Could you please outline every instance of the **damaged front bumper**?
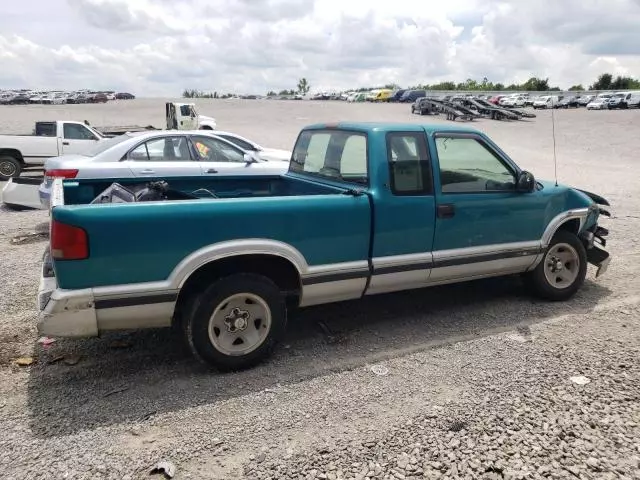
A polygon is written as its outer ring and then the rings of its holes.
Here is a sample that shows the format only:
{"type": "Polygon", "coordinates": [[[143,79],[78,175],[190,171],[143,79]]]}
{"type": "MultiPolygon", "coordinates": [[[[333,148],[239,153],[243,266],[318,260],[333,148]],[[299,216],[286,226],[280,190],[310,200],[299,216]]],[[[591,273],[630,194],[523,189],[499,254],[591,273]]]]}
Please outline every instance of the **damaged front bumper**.
{"type": "MultiPolygon", "coordinates": [[[[611,260],[611,254],[605,249],[607,242],[606,238],[609,234],[609,231],[595,222],[592,226],[582,232],[581,237],[584,243],[586,250],[588,263],[597,267],[596,278],[598,278],[606,273],[611,260]]],[[[588,194],[597,204],[594,209],[598,211],[599,215],[603,215],[609,217],[611,216],[610,212],[602,207],[602,205],[610,206],[604,198],[589,192],[583,192],[588,194]]]]}

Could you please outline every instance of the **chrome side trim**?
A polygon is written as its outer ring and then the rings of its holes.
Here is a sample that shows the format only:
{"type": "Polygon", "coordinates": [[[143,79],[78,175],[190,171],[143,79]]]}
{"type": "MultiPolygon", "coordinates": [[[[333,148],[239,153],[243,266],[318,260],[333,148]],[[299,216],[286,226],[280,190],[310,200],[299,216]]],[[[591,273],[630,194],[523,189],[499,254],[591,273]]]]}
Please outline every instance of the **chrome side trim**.
{"type": "Polygon", "coordinates": [[[373,269],[373,274],[366,292],[367,295],[372,295],[408,289],[420,288],[427,285],[428,280],[433,263],[433,256],[431,252],[426,253],[408,254],[393,256],[379,257],[372,259],[373,269]]]}
{"type": "Polygon", "coordinates": [[[445,264],[449,260],[453,260],[457,259],[467,261],[475,259],[479,260],[490,255],[505,255],[509,253],[516,253],[520,252],[527,253],[530,251],[538,251],[540,248],[540,241],[528,241],[524,242],[517,242],[460,248],[456,249],[433,251],[434,264],[445,264]]]}
{"type": "Polygon", "coordinates": [[[319,283],[325,283],[338,281],[356,279],[367,277],[369,273],[369,265],[367,260],[346,262],[324,265],[320,265],[308,267],[308,271],[302,275],[302,285],[309,285],[319,283]]]}
{"type": "Polygon", "coordinates": [[[500,258],[496,258],[473,262],[449,264],[437,267],[432,270],[429,279],[429,285],[434,285],[449,281],[464,281],[477,277],[507,274],[522,272],[527,270],[534,260],[536,254],[532,250],[530,254],[524,255],[512,256],[500,258]]]}
{"type": "Polygon", "coordinates": [[[582,231],[587,218],[590,212],[590,207],[583,207],[585,208],[574,209],[563,212],[554,217],[547,226],[542,236],[541,241],[542,250],[529,268],[528,271],[535,269],[544,258],[544,254],[553,236],[560,227],[563,224],[571,220],[578,219],[580,223],[578,231],[582,231]]]}
{"type": "Polygon", "coordinates": [[[401,272],[412,270],[421,270],[430,268],[433,262],[433,253],[429,252],[422,253],[406,254],[394,256],[376,257],[372,259],[374,275],[380,275],[392,273],[401,272]]]}
{"type": "Polygon", "coordinates": [[[136,329],[170,327],[171,325],[175,307],[175,301],[168,302],[137,304],[138,305],[115,306],[110,306],[103,308],[96,308],[97,327],[99,331],[136,329]]]}
{"type": "Polygon", "coordinates": [[[362,273],[359,278],[355,278],[343,280],[335,280],[309,284],[303,284],[300,305],[302,307],[355,299],[361,298],[367,283],[367,273],[362,273]]]}
{"type": "Polygon", "coordinates": [[[200,267],[212,261],[239,255],[260,254],[279,256],[291,262],[302,276],[309,268],[303,255],[294,247],[286,243],[274,240],[257,238],[226,241],[206,246],[192,253],[181,261],[174,269],[164,284],[166,289],[180,289],[188,277],[200,267]]]}
{"type": "Polygon", "coordinates": [[[543,247],[546,248],[549,244],[554,234],[562,224],[570,220],[576,219],[580,220],[579,230],[581,232],[590,210],[589,207],[569,210],[561,213],[552,219],[547,226],[542,236],[541,241],[543,247]]]}
{"type": "Polygon", "coordinates": [[[124,298],[152,296],[166,294],[172,294],[177,295],[178,289],[169,288],[167,280],[158,282],[147,282],[128,284],[115,285],[96,287],[93,288],[94,295],[98,301],[124,298]]]}

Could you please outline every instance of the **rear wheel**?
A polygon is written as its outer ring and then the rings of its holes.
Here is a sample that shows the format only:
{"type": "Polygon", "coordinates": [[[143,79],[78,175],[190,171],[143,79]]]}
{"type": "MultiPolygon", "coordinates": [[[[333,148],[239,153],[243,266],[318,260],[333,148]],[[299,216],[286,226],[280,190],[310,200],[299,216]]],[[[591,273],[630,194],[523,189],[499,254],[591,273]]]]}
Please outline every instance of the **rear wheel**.
{"type": "Polygon", "coordinates": [[[10,178],[15,178],[19,177],[22,169],[22,165],[20,161],[14,157],[8,156],[0,156],[0,180],[6,181],[10,178]]]}
{"type": "Polygon", "coordinates": [[[187,316],[184,326],[186,337],[192,351],[196,357],[222,371],[242,370],[256,365],[268,357],[286,329],[286,307],[285,300],[277,286],[269,279],[263,276],[254,274],[234,274],[218,280],[196,297],[187,316]]]}
{"type": "Polygon", "coordinates": [[[547,300],[556,301],[566,300],[573,296],[583,284],[586,276],[587,266],[587,257],[585,248],[581,241],[575,234],[565,230],[559,230],[552,239],[542,260],[534,270],[525,275],[525,281],[536,295],[547,300]]]}

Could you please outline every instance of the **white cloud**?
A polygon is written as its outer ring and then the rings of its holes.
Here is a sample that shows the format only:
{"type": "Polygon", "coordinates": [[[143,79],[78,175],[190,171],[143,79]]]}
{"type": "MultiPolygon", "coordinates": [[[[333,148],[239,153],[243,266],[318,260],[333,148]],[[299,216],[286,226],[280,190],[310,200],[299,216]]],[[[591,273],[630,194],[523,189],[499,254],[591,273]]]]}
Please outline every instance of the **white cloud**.
{"type": "Polygon", "coordinates": [[[29,0],[8,5],[0,18],[0,87],[79,88],[111,88],[131,91],[139,95],[179,95],[184,87],[208,90],[263,93],[272,89],[294,88],[298,78],[305,76],[314,89],[343,88],[395,82],[405,85],[446,80],[462,81],[469,77],[510,83],[524,81],[530,76],[550,77],[550,84],[567,87],[575,83],[589,84],[603,71],[640,77],[640,0],[540,0],[536,2],[476,0],[453,0],[421,3],[414,0],[194,0],[29,0]]]}

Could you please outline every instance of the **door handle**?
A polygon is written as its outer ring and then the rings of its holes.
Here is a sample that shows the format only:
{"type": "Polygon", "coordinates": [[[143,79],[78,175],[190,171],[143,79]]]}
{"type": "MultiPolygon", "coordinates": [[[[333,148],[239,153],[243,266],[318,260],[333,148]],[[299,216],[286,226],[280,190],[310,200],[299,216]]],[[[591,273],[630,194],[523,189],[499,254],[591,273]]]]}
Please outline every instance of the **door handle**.
{"type": "Polygon", "coordinates": [[[208,169],[207,168],[206,173],[214,174],[219,172],[218,171],[212,168],[208,169]]]}
{"type": "Polygon", "coordinates": [[[68,146],[69,144],[69,142],[67,141],[63,141],[62,144],[68,146]]]}
{"type": "Polygon", "coordinates": [[[440,218],[452,218],[455,214],[455,209],[453,204],[440,204],[437,208],[437,217],[440,218]]]}
{"type": "Polygon", "coordinates": [[[154,174],[155,172],[154,170],[148,169],[144,169],[146,170],[141,170],[140,173],[145,174],[154,174]]]}

